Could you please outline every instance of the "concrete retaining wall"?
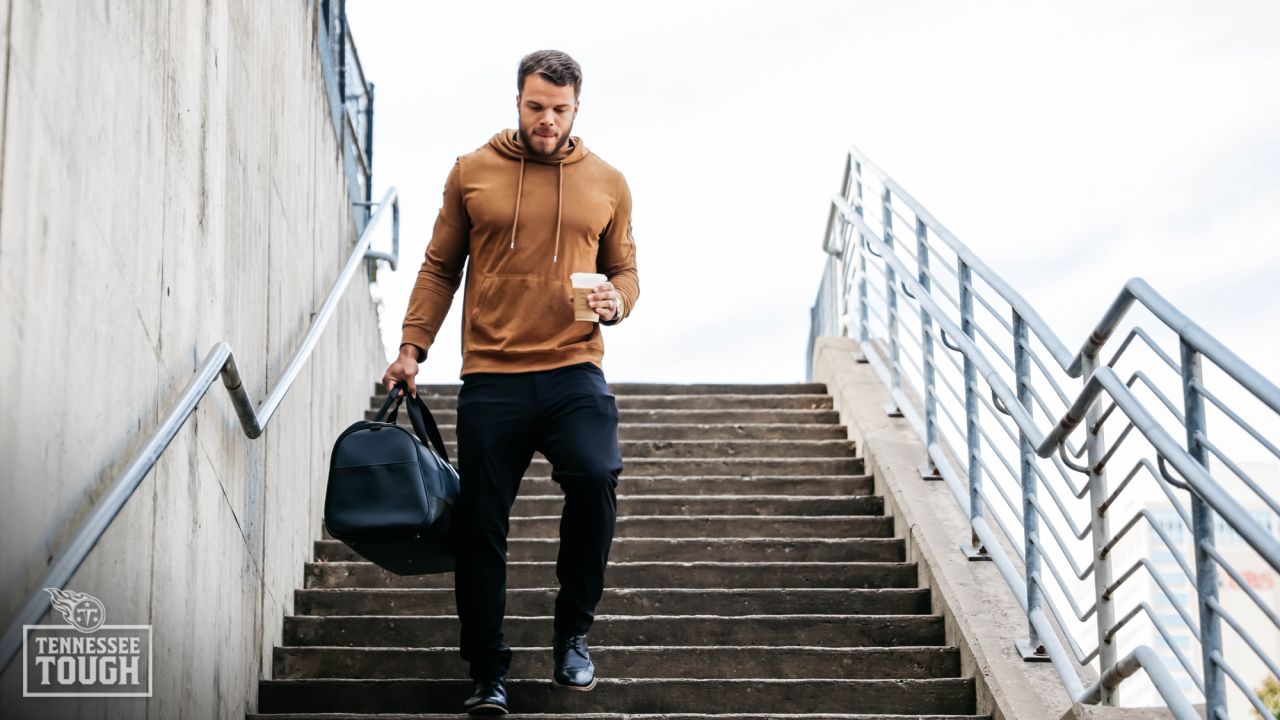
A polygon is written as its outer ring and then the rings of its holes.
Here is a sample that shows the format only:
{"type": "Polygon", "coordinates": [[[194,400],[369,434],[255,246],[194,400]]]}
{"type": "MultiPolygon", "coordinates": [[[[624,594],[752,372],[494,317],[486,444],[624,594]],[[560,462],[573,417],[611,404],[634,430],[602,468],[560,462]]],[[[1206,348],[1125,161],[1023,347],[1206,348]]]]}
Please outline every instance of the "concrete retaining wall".
{"type": "MultiPolygon", "coordinates": [[[[260,404],[292,354],[357,239],[316,43],[318,16],[312,0],[257,2],[0,2],[0,285],[0,619],[7,624],[101,492],[119,474],[214,344],[225,339],[234,349],[246,388],[260,404]]],[[[71,700],[21,699],[21,660],[11,664],[0,680],[0,715],[34,717],[243,717],[265,672],[320,526],[327,455],[340,428],[361,417],[370,389],[385,367],[364,273],[353,282],[319,347],[260,440],[245,438],[220,382],[204,401],[68,586],[103,599],[108,623],[154,625],[154,696],[148,699],[71,700]]]]}

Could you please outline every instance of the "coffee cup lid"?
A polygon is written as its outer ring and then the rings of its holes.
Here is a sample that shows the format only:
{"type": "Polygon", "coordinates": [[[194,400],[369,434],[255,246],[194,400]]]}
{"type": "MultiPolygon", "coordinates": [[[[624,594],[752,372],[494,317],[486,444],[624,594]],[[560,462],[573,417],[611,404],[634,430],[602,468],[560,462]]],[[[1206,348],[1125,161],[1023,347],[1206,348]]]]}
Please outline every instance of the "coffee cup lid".
{"type": "Polygon", "coordinates": [[[571,279],[574,285],[590,287],[603,282],[607,281],[607,276],[599,273],[578,272],[571,274],[571,279]]]}

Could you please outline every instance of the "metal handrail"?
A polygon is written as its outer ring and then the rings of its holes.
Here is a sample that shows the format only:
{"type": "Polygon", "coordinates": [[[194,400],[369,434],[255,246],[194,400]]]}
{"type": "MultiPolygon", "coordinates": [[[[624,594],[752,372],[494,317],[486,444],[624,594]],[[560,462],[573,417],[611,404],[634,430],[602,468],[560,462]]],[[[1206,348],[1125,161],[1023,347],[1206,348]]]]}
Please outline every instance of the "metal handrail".
{"type": "Polygon", "coordinates": [[[123,472],[94,506],[66,547],[52,561],[49,569],[0,638],[0,669],[7,667],[22,646],[23,626],[37,623],[50,607],[51,597],[43,589],[50,587],[64,588],[212,386],[215,379],[221,377],[246,437],[253,439],[260,437],[312,353],[350,282],[363,262],[388,261],[393,272],[398,262],[399,234],[399,197],[393,187],[382,198],[339,274],[331,291],[312,321],[311,326],[269,395],[257,410],[242,382],[233,351],[226,342],[216,343],[164,418],[123,472]],[[370,250],[374,232],[389,208],[392,218],[392,254],[370,250]]]}
{"type": "MultiPolygon", "coordinates": [[[[1117,685],[1141,667],[1176,717],[1193,717],[1190,704],[1149,646],[1120,657],[1116,641],[1122,627],[1146,624],[1167,641],[1170,632],[1145,602],[1117,616],[1114,594],[1143,567],[1201,646],[1201,675],[1178,650],[1177,661],[1203,691],[1209,717],[1226,717],[1225,679],[1236,683],[1255,710],[1263,706],[1224,657],[1220,620],[1238,633],[1243,627],[1217,600],[1217,568],[1238,579],[1240,573],[1213,547],[1215,521],[1238,533],[1261,559],[1280,572],[1280,544],[1206,468],[1213,457],[1271,510],[1280,506],[1232,460],[1224,444],[1211,442],[1205,429],[1205,406],[1210,404],[1263,449],[1280,460],[1280,449],[1206,386],[1200,369],[1202,357],[1215,364],[1237,388],[1280,414],[1280,389],[1189,319],[1138,277],[1127,283],[1077,353],[1072,353],[1028,302],[855,147],[847,153],[841,191],[833,197],[822,245],[828,257],[811,316],[808,373],[812,372],[813,341],[818,334],[850,335],[861,341],[861,353],[890,391],[892,413],[901,415],[926,446],[927,475],[941,478],[969,516],[973,536],[970,557],[992,559],[1028,616],[1028,637],[1018,644],[1025,657],[1051,659],[1072,700],[1114,703],[1117,685]],[[1127,518],[1117,533],[1110,530],[1110,511],[1143,467],[1192,532],[1189,561],[1146,509],[1127,518]],[[1156,565],[1143,559],[1112,578],[1111,556],[1135,541],[1134,527],[1144,518],[1194,584],[1199,622],[1176,599],[1156,565]],[[1181,361],[1177,362],[1136,322],[1106,365],[1099,355],[1137,304],[1177,336],[1181,361]],[[1183,404],[1178,408],[1150,373],[1126,370],[1126,383],[1117,368],[1130,346],[1149,348],[1181,381],[1183,404]],[[1071,616],[1094,629],[1098,645],[1086,652],[1074,640],[1063,621],[1071,616]],[[1093,580],[1093,603],[1082,612],[1060,563],[1079,581],[1093,580]],[[1166,422],[1186,437],[1180,443],[1135,394],[1139,385],[1170,414],[1166,422]],[[1084,689],[1069,660],[1100,662],[1100,681],[1084,689]],[[1070,543],[1090,537],[1092,561],[1082,569],[1076,564],[1070,543]],[[1131,469],[1117,488],[1108,488],[1106,468],[1121,458],[1131,469]],[[1025,581],[1002,548],[998,535],[1022,550],[1025,581]],[[1065,615],[1043,581],[1042,565],[1073,612],[1065,615]],[[1089,522],[1079,528],[1069,513],[1073,501],[1087,503],[1089,522]],[[1066,635],[1069,654],[1041,608],[1046,606],[1066,635]],[[1078,391],[1068,394],[1054,375],[1082,380],[1078,391]],[[1114,441],[1107,443],[1102,430],[1108,421],[1122,425],[1114,441]],[[963,362],[936,363],[936,352],[955,352],[963,362]],[[1016,487],[1023,504],[1018,508],[1005,485],[1016,487]],[[1005,432],[988,433],[985,424],[995,419],[1005,432]],[[1071,483],[1069,470],[1086,475],[1086,483],[1071,483]],[[1189,493],[1190,514],[1174,493],[1189,493]],[[1077,448],[1069,440],[1078,428],[1085,432],[1077,448]],[[1048,383],[1054,394],[1041,395],[1035,384],[1048,383]],[[1041,461],[1052,462],[1057,472],[1041,472],[1041,461]],[[1052,505],[1037,501],[1039,492],[1049,493],[1052,505]],[[1144,451],[1151,455],[1130,464],[1129,458],[1144,451]],[[968,446],[956,453],[951,437],[968,446]],[[1042,542],[1041,523],[1050,533],[1042,542]],[[1045,397],[1061,404],[1052,410],[1045,397]]],[[[1247,636],[1244,643],[1270,668],[1280,665],[1247,636]]],[[[1257,593],[1246,593],[1254,605],[1263,603],[1257,593]]]]}

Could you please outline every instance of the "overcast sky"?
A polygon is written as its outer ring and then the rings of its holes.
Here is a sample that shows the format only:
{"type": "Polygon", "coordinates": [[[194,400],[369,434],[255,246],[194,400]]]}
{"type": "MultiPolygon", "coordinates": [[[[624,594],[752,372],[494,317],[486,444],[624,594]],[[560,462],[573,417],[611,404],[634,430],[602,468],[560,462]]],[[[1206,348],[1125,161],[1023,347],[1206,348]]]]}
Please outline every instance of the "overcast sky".
{"type": "MultiPolygon", "coordinates": [[[[573,132],[626,176],[634,197],[634,225],[641,294],[633,315],[617,328],[604,328],[609,381],[802,381],[809,314],[825,258],[820,246],[830,195],[837,190],[845,146],[857,144],[1033,303],[1070,346],[1077,346],[1128,277],[1140,275],[1271,378],[1280,377],[1280,299],[1280,41],[1280,2],[857,2],[429,3],[383,0],[348,0],[348,11],[366,72],[377,84],[375,183],[380,190],[394,184],[402,190],[402,271],[384,284],[387,351],[397,346],[406,300],[424,251],[451,163],[502,128],[515,126],[515,71],[523,53],[548,47],[570,52],[585,70],[580,113],[573,132]]],[[[425,382],[458,382],[461,291],[419,378],[425,382]]]]}

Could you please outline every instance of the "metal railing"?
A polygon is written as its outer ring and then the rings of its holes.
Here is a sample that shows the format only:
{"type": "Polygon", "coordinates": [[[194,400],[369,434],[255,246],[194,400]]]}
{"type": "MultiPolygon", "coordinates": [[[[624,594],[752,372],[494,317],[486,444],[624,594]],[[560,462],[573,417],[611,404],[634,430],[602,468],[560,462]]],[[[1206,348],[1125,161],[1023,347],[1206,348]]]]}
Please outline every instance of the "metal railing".
{"type": "Polygon", "coordinates": [[[369,204],[372,199],[373,151],[373,122],[375,86],[365,75],[347,18],[345,0],[319,0],[318,9],[322,23],[319,32],[322,66],[329,92],[334,124],[344,150],[344,158],[353,202],[369,204]]]}
{"type": "Polygon", "coordinates": [[[1235,458],[1250,452],[1280,460],[1278,442],[1257,428],[1280,417],[1280,389],[1199,327],[1139,278],[1129,281],[1078,352],[1072,353],[1027,301],[857,149],[849,149],[840,191],[833,198],[823,246],[828,255],[811,317],[808,357],[811,380],[813,344],[818,335],[851,336],[889,390],[894,403],[885,411],[904,417],[927,448],[921,480],[943,480],[970,519],[972,535],[964,551],[973,560],[993,560],[1028,618],[1028,636],[1015,642],[1024,658],[1052,661],[1072,701],[1116,704],[1119,684],[1141,668],[1176,718],[1195,718],[1193,704],[1203,697],[1209,718],[1228,718],[1228,679],[1244,702],[1270,718],[1259,697],[1242,676],[1243,655],[1224,651],[1224,624],[1232,630],[1232,648],[1244,648],[1272,674],[1280,677],[1280,662],[1220,600],[1219,572],[1240,588],[1250,616],[1265,623],[1255,631],[1280,632],[1280,614],[1251,588],[1237,566],[1239,557],[1280,572],[1280,503],[1235,458]],[[1100,680],[1085,688],[1071,660],[1086,665],[1097,661],[1100,680]],[[1180,648],[1184,638],[1200,646],[1192,657],[1180,648]],[[1120,483],[1108,482],[1111,466],[1125,472],[1120,483]],[[1123,337],[1105,363],[1103,348],[1123,337]],[[1001,542],[1014,549],[1022,563],[1012,560],[1001,542]],[[1178,348],[1167,353],[1161,338],[1178,348]]]}
{"type": "Polygon", "coordinates": [[[242,383],[233,351],[226,342],[219,342],[211,349],[188,384],[122,474],[97,502],[65,548],[51,561],[49,569],[0,638],[0,669],[7,667],[22,646],[23,626],[37,623],[50,607],[50,596],[43,588],[64,588],[212,386],[215,379],[221,377],[246,436],[252,439],[260,437],[304,366],[326,328],[342,296],[363,262],[387,261],[393,271],[397,269],[399,248],[399,198],[394,187],[384,195],[340,272],[331,291],[311,322],[311,326],[272,390],[257,410],[242,383]],[[392,249],[390,253],[370,249],[374,232],[388,210],[391,214],[392,249]]]}

